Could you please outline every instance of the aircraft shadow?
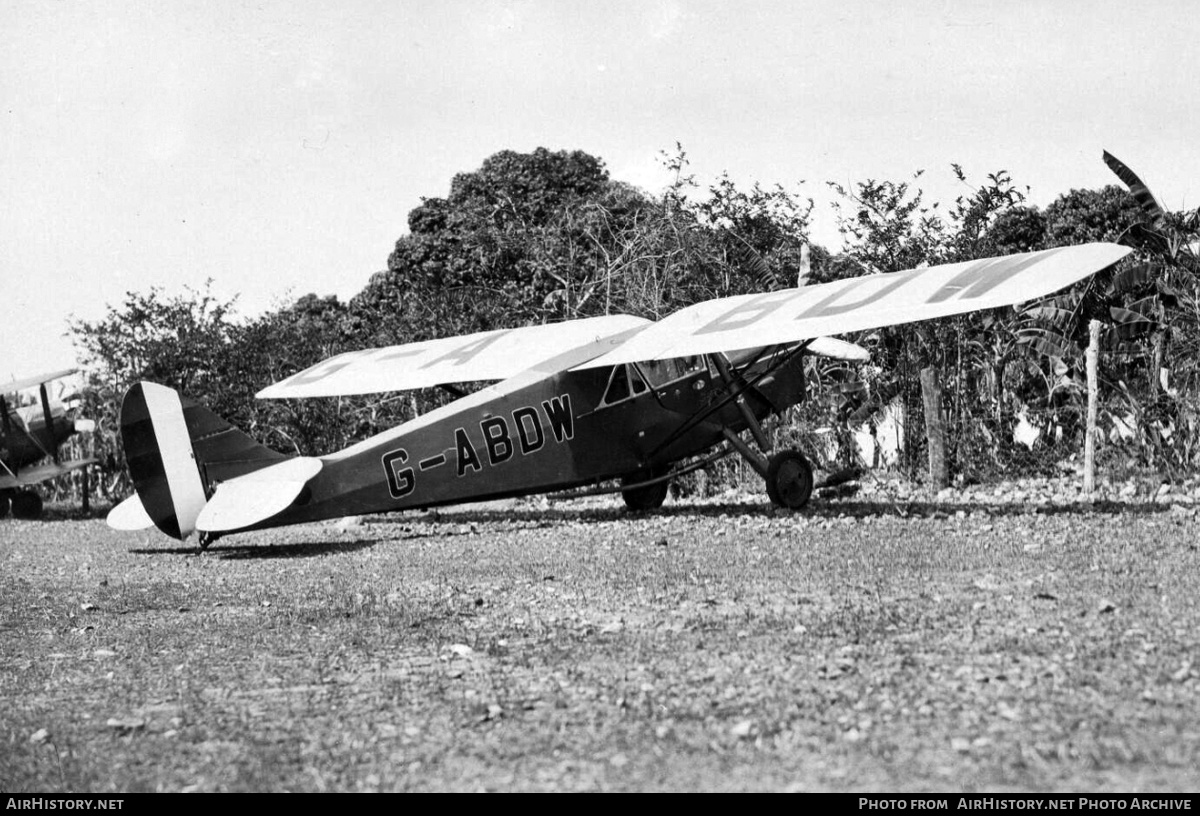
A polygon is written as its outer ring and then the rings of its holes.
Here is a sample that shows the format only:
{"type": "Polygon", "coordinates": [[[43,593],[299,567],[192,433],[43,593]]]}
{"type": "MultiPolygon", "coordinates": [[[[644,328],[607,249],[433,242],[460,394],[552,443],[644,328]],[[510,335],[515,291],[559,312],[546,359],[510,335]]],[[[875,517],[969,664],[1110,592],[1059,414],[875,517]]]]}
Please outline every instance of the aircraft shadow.
{"type": "MultiPolygon", "coordinates": [[[[795,511],[775,508],[767,503],[673,504],[653,511],[634,512],[621,507],[573,507],[482,509],[457,508],[451,511],[427,511],[421,515],[383,515],[363,519],[364,525],[391,524],[452,526],[474,523],[526,523],[541,527],[570,522],[602,522],[659,517],[710,518],[725,516],[747,517],[814,518],[859,517],[888,515],[903,518],[943,518],[955,516],[958,512],[981,513],[994,517],[1041,515],[1048,516],[1126,515],[1153,516],[1171,512],[1170,505],[1147,503],[1134,504],[1108,501],[1054,505],[1005,502],[867,501],[840,500],[836,501],[815,500],[806,507],[795,511]]],[[[438,535],[454,535],[458,532],[442,531],[438,535]]]]}
{"type": "Polygon", "coordinates": [[[167,548],[142,548],[129,550],[131,554],[166,556],[196,556],[202,554],[206,557],[228,560],[241,560],[291,558],[309,558],[341,553],[348,553],[372,547],[379,543],[381,539],[335,540],[284,543],[242,544],[231,537],[228,541],[218,540],[202,552],[198,546],[182,546],[167,548]]]}
{"type": "Polygon", "coordinates": [[[364,535],[380,525],[401,526],[399,534],[388,531],[372,537],[279,543],[243,543],[236,534],[220,539],[201,552],[197,545],[130,549],[136,555],[203,557],[236,560],[309,558],[358,551],[376,546],[420,539],[478,535],[477,524],[522,524],[544,529],[567,523],[597,523],[659,518],[769,517],[787,519],[892,516],[905,519],[948,519],[960,512],[998,517],[1117,515],[1155,516],[1170,512],[1170,505],[1105,502],[1053,505],[971,502],[957,504],[929,501],[907,502],[843,501],[830,502],[818,501],[799,511],[780,510],[765,503],[677,504],[639,514],[620,507],[567,507],[426,511],[416,516],[412,510],[401,515],[372,516],[362,520],[364,535]]]}

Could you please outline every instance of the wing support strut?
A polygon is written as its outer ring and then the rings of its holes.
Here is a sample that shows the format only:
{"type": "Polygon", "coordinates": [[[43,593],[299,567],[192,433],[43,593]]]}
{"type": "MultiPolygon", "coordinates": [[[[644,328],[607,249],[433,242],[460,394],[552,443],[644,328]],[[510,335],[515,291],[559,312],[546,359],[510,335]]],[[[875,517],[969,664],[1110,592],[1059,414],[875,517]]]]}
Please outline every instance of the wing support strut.
{"type": "Polygon", "coordinates": [[[797,510],[804,506],[812,492],[813,480],[811,466],[801,452],[791,449],[773,453],[773,446],[746,399],[746,393],[792,360],[806,349],[809,343],[804,343],[789,351],[781,354],[749,382],[743,374],[769,351],[764,349],[738,372],[733,371],[728,358],[723,354],[717,353],[706,355],[709,362],[717,371],[728,392],[721,405],[734,401],[759,449],[755,450],[728,426],[722,427],[721,432],[728,446],[742,456],[765,482],[768,495],[774,505],[797,510]]]}
{"type": "Polygon", "coordinates": [[[2,394],[0,397],[0,420],[2,424],[4,436],[7,437],[12,433],[11,421],[9,415],[9,410],[7,402],[2,394]]]}
{"type": "MultiPolygon", "coordinates": [[[[763,453],[771,453],[772,445],[762,428],[761,424],[755,416],[746,401],[745,396],[746,387],[744,383],[738,382],[732,374],[727,358],[722,354],[716,353],[707,356],[717,370],[722,380],[731,393],[736,393],[735,402],[747,424],[756,442],[763,453]]],[[[765,473],[765,462],[760,470],[754,461],[750,461],[763,476],[765,473]]],[[[724,432],[727,439],[734,435],[726,428],[724,432]]],[[[737,444],[731,441],[743,456],[747,456],[737,444]]]]}
{"type": "MultiPolygon", "coordinates": [[[[767,368],[755,375],[749,382],[739,374],[735,375],[728,366],[727,360],[722,359],[730,376],[736,376],[734,382],[736,387],[732,387],[726,382],[729,392],[719,400],[705,409],[695,413],[684,422],[652,451],[652,455],[667,447],[693,428],[719,412],[735,398],[743,398],[746,391],[753,388],[806,349],[811,341],[807,341],[779,355],[767,368]]],[[[772,352],[780,350],[781,346],[763,347],[754,358],[744,363],[742,368],[749,368],[772,352]]],[[[705,355],[707,360],[721,355],[705,355]]],[[[714,368],[719,364],[712,360],[714,368]]],[[[750,427],[758,425],[757,420],[750,427]]],[[[722,375],[718,366],[718,376],[722,375]]],[[[744,409],[739,405],[739,411],[744,409]]]]}
{"type": "MultiPolygon", "coordinates": [[[[49,402],[46,383],[42,382],[39,387],[40,397],[45,427],[50,439],[53,441],[54,437],[54,430],[53,417],[49,402]]],[[[56,465],[60,463],[57,445],[54,445],[51,454],[53,460],[56,465]]]]}

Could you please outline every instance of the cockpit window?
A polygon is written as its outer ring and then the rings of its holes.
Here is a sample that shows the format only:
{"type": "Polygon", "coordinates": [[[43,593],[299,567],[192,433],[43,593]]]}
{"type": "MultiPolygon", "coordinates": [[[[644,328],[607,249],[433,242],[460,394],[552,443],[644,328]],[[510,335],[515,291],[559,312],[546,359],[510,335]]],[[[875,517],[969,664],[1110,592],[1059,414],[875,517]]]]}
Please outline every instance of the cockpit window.
{"type": "Polygon", "coordinates": [[[602,402],[603,405],[609,405],[647,392],[650,388],[645,379],[635,366],[628,364],[615,366],[610,376],[602,402]]]}
{"type": "Polygon", "coordinates": [[[632,365],[627,365],[631,385],[634,395],[640,394],[646,392],[649,388],[641,374],[636,367],[632,365]]]}
{"type": "Polygon", "coordinates": [[[652,387],[658,387],[682,378],[704,369],[703,357],[698,356],[685,357],[662,360],[655,360],[640,362],[638,366],[652,387]]]}
{"type": "Polygon", "coordinates": [[[630,390],[626,365],[614,366],[608,385],[601,404],[609,405],[630,397],[630,390]]]}
{"type": "Polygon", "coordinates": [[[652,389],[704,370],[704,358],[699,356],[621,365],[613,368],[601,402],[601,406],[607,406],[648,392],[652,389]]]}

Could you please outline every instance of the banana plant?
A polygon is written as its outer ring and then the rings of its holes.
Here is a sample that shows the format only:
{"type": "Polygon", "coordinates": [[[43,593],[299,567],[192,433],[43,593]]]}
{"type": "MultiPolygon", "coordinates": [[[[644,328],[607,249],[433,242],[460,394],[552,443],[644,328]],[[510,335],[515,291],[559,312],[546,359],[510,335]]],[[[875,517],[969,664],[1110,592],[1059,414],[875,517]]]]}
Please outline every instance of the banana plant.
{"type": "MultiPolygon", "coordinates": [[[[1130,191],[1144,218],[1125,229],[1116,240],[1137,250],[1127,261],[1107,274],[1096,276],[1075,290],[1031,304],[1023,311],[1018,331],[1019,341],[1035,352],[1055,360],[1076,362],[1087,339],[1087,326],[1093,318],[1102,321],[1101,347],[1109,353],[1111,384],[1120,395],[1126,413],[1164,416],[1156,433],[1163,438],[1185,443],[1200,427],[1181,435],[1178,422],[1200,426],[1191,409],[1174,418],[1160,409],[1164,400],[1174,403],[1178,390],[1169,383],[1178,372],[1170,371],[1169,359],[1180,361],[1188,393],[1196,392],[1200,377],[1194,365],[1200,332],[1200,267],[1197,263],[1197,239],[1200,235],[1200,211],[1173,213],[1163,208],[1143,180],[1123,162],[1105,151],[1102,159],[1130,191]],[[1147,388],[1139,403],[1136,393],[1142,389],[1132,388],[1136,368],[1143,367],[1147,388]],[[1140,409],[1151,405],[1158,406],[1152,413],[1140,409]]],[[[1149,458],[1164,463],[1162,440],[1155,439],[1152,446],[1142,445],[1149,458]]]]}

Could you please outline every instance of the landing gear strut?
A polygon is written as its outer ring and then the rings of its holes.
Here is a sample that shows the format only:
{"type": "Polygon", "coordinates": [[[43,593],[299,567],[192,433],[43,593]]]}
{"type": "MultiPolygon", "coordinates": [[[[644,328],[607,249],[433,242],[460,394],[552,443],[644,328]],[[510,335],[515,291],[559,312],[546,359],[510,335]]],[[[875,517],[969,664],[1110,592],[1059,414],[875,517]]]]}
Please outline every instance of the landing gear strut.
{"type": "MultiPolygon", "coordinates": [[[[772,444],[745,399],[743,390],[736,397],[737,405],[759,449],[770,456],[758,453],[736,434],[726,427],[724,434],[726,440],[765,480],[767,494],[774,505],[794,510],[804,507],[810,498],[813,487],[813,476],[810,464],[802,453],[792,448],[771,454],[772,444]]],[[[727,361],[722,355],[717,354],[710,357],[726,385],[733,391],[737,383],[727,361]]]]}

